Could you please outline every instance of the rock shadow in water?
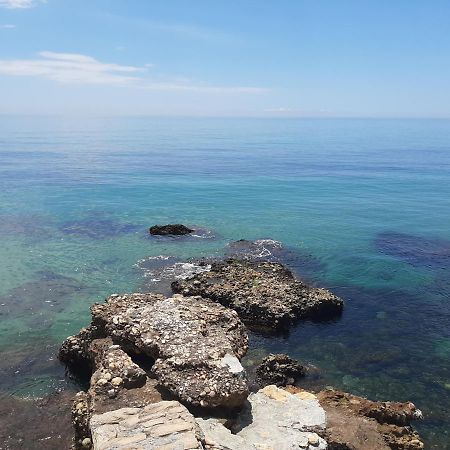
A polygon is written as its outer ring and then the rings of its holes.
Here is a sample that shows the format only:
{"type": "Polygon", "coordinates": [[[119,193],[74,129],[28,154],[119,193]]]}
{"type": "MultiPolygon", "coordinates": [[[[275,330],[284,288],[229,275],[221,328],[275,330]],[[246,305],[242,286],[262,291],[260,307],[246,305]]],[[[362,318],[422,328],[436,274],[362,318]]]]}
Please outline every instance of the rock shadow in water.
{"type": "Polygon", "coordinates": [[[375,239],[375,245],[378,251],[406,262],[416,267],[424,267],[436,270],[450,267],[450,241],[444,239],[430,238],[402,233],[387,231],[378,234],[375,239]]]}
{"type": "Polygon", "coordinates": [[[72,385],[76,386],[80,386],[80,380],[64,378],[65,370],[62,364],[58,361],[57,356],[58,346],[55,344],[50,344],[43,338],[32,335],[25,334],[22,339],[27,338],[32,342],[17,344],[16,342],[13,347],[0,349],[2,356],[0,360],[0,390],[14,393],[22,395],[35,395],[40,396],[45,393],[56,388],[65,388],[72,385]]]}

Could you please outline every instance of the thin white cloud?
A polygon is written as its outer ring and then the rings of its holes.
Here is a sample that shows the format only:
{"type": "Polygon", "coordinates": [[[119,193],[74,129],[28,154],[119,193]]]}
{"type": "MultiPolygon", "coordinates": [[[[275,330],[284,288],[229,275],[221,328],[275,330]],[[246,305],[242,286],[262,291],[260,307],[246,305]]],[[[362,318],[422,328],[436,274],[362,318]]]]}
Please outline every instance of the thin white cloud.
{"type": "Polygon", "coordinates": [[[12,9],[25,9],[30,8],[35,6],[39,3],[45,3],[45,0],[0,0],[0,6],[1,8],[12,9]]]}
{"type": "Polygon", "coordinates": [[[113,63],[104,63],[90,56],[78,54],[44,51],[37,54],[38,58],[32,59],[0,60],[0,75],[38,77],[54,81],[60,84],[75,84],[121,86],[133,87],[146,90],[169,91],[185,91],[211,93],[260,93],[266,91],[266,89],[256,87],[234,86],[212,86],[194,83],[187,79],[182,78],[158,79],[148,77],[146,71],[153,65],[147,64],[143,67],[122,65],[113,63]]]}
{"type": "Polygon", "coordinates": [[[16,26],[12,24],[0,24],[0,29],[14,29],[16,26]]]}
{"type": "Polygon", "coordinates": [[[138,83],[140,79],[132,74],[144,71],[144,69],[137,67],[103,63],[89,56],[78,54],[60,53],[45,51],[38,54],[40,58],[24,60],[0,60],[0,74],[20,76],[31,76],[44,78],[52,80],[62,84],[95,84],[118,85],[128,85],[138,83]]]}
{"type": "Polygon", "coordinates": [[[286,107],[278,107],[274,108],[270,108],[264,109],[264,112],[275,113],[288,113],[299,112],[299,110],[294,109],[286,107]]]}

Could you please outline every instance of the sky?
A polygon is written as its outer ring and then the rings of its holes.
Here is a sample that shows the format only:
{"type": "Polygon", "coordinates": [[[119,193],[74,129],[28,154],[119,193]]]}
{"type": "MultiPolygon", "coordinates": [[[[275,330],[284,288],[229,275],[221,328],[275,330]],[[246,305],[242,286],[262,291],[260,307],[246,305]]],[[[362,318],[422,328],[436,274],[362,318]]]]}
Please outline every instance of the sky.
{"type": "Polygon", "coordinates": [[[450,117],[450,0],[54,0],[0,0],[0,114],[50,114],[188,116],[335,117],[450,117]]]}

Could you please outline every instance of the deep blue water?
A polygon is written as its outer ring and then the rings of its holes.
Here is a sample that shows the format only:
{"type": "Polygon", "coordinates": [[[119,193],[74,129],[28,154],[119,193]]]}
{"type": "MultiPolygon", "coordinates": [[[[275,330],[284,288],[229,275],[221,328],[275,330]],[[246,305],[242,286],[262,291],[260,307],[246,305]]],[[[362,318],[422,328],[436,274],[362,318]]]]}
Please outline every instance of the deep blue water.
{"type": "MultiPolygon", "coordinates": [[[[336,386],[374,399],[413,400],[423,411],[426,419],[417,426],[431,449],[449,449],[450,433],[450,120],[202,119],[107,118],[72,119],[1,116],[0,125],[0,390],[20,396],[38,396],[69,384],[54,354],[62,340],[89,322],[89,305],[111,293],[159,288],[153,281],[169,273],[166,267],[192,258],[222,255],[227,244],[238,239],[272,238],[283,243],[289,254],[287,262],[293,270],[313,283],[329,287],[347,300],[342,319],[326,324],[301,323],[286,337],[253,336],[247,363],[270,351],[286,352],[321,369],[318,384],[336,386]],[[202,228],[198,236],[184,239],[151,239],[145,232],[151,224],[177,222],[202,228]]],[[[175,270],[190,268],[177,264],[175,270]]]]}

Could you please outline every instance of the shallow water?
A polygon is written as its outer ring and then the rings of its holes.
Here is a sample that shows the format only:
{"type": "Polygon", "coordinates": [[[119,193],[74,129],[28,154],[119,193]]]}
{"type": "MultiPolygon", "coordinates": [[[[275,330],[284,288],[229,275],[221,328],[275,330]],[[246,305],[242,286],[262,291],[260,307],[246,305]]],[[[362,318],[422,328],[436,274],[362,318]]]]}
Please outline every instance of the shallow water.
{"type": "Polygon", "coordinates": [[[413,400],[423,411],[426,419],[417,426],[430,449],[450,449],[450,233],[450,121],[438,120],[154,119],[99,119],[18,118],[2,116],[0,123],[0,391],[18,396],[40,396],[71,384],[54,355],[61,341],[89,322],[89,305],[111,293],[151,289],[168,290],[170,276],[178,276],[186,260],[223,255],[229,243],[239,239],[274,239],[283,243],[286,262],[295,271],[315,284],[327,286],[347,300],[343,317],[330,323],[303,323],[294,328],[289,336],[268,337],[253,335],[249,360],[271,351],[283,351],[320,368],[319,384],[339,387],[374,399],[413,400]],[[193,238],[159,238],[147,236],[147,228],[155,223],[181,222],[200,230],[193,238]]]}

